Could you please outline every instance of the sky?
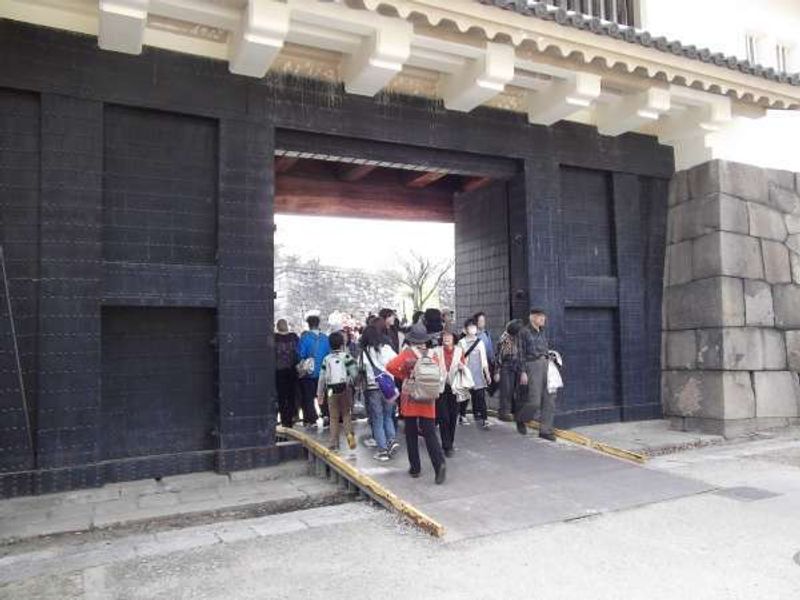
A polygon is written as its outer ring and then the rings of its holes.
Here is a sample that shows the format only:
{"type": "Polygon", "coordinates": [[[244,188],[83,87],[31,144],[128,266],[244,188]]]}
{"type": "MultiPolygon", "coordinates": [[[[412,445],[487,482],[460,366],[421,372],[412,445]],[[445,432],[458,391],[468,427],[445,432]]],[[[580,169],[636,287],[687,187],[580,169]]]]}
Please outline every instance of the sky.
{"type": "Polygon", "coordinates": [[[377,271],[394,267],[398,257],[408,254],[408,241],[414,239],[417,253],[436,259],[448,259],[454,255],[454,225],[450,223],[436,223],[307,216],[275,214],[276,225],[275,244],[280,246],[283,253],[296,255],[304,259],[319,258],[324,265],[348,268],[360,268],[377,271]]]}

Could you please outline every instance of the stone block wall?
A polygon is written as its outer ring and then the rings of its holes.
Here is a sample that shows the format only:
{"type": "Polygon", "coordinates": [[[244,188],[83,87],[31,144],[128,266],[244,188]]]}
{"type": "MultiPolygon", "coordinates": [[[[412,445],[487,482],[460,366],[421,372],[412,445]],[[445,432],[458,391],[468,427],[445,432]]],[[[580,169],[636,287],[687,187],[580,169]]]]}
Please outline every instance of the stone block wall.
{"type": "Polygon", "coordinates": [[[675,174],[670,187],[663,317],[662,392],[664,411],[674,428],[722,434],[730,437],[760,430],[800,423],[800,183],[800,174],[723,161],[712,161],[675,174]]]}

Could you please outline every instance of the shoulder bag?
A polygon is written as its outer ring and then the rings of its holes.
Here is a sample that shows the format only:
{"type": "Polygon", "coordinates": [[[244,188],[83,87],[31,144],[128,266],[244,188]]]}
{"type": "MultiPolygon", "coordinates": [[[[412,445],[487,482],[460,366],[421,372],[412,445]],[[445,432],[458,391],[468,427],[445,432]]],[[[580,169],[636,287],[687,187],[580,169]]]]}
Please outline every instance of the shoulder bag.
{"type": "Polygon", "coordinates": [[[376,367],[370,355],[370,348],[365,348],[363,352],[370,364],[373,370],[373,373],[376,384],[386,399],[390,401],[395,400],[399,394],[393,378],[390,374],[376,367]]]}

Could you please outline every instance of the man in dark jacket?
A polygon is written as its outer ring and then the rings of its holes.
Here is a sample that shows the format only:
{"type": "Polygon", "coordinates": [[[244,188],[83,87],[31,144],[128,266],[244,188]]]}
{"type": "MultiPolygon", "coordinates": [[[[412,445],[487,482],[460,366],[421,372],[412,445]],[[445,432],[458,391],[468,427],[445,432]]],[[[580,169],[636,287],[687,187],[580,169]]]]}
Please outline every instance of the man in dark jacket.
{"type": "Polygon", "coordinates": [[[555,394],[549,394],[547,387],[547,377],[549,362],[549,343],[545,329],[547,317],[543,309],[533,308],[529,316],[529,325],[520,332],[521,351],[524,357],[528,388],[527,398],[521,398],[515,413],[515,418],[518,432],[524,435],[527,431],[526,422],[533,419],[540,422],[539,437],[555,442],[553,431],[553,425],[555,409],[555,394]]]}

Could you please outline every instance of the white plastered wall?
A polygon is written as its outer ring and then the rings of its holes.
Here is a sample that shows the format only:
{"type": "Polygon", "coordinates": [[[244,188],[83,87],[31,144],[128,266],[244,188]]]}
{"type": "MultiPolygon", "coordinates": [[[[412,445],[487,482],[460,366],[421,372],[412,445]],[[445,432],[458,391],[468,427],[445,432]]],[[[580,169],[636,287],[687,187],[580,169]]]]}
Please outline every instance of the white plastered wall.
{"type": "MultiPolygon", "coordinates": [[[[745,36],[752,33],[758,37],[758,62],[766,67],[776,67],[776,45],[780,43],[790,48],[788,67],[789,72],[800,71],[800,0],[641,0],[641,26],[656,36],[662,35],[679,41],[742,58],[746,57],[745,36]]],[[[764,167],[800,171],[800,111],[769,110],[764,117],[753,119],[737,117],[719,131],[708,135],[704,144],[696,140],[675,145],[676,168],[684,169],[711,159],[725,159],[764,167]]]]}

